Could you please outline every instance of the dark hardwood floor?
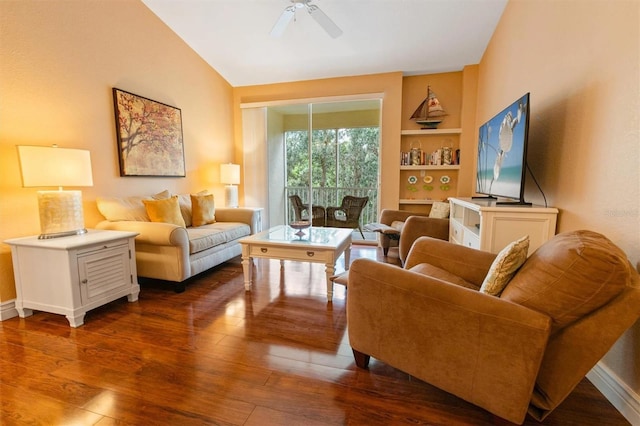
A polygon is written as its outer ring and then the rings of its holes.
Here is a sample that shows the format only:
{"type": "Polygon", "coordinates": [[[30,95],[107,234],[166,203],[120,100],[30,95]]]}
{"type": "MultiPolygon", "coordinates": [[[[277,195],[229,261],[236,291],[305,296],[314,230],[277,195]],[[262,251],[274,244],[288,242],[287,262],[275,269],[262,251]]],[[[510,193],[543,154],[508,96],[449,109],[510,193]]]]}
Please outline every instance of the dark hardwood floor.
{"type": "MultiPolygon", "coordinates": [[[[14,318],[0,323],[0,424],[5,425],[300,425],[483,425],[502,424],[489,413],[373,359],[367,372],[355,367],[346,332],[345,289],[336,285],[333,304],[327,304],[323,265],[287,262],[282,271],[278,261],[256,260],[254,291],[245,293],[240,262],[238,258],[189,281],[186,292],[177,295],[166,283],[143,282],[139,302],[129,303],[124,298],[87,313],[84,326],[71,329],[63,316],[38,312],[26,319],[14,318]]],[[[545,421],[544,425],[624,425],[629,424],[585,378],[567,400],[545,421]]],[[[351,256],[383,259],[379,248],[369,246],[355,246],[351,256]]],[[[527,417],[526,425],[540,424],[527,417]]]]}

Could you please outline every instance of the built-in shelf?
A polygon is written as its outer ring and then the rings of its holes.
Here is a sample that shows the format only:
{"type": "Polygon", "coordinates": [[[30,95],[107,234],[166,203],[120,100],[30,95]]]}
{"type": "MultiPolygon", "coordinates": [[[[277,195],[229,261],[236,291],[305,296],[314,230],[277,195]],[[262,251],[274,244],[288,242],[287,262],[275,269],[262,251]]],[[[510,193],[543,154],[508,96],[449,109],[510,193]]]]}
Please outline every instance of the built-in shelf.
{"type": "Polygon", "coordinates": [[[420,205],[427,205],[432,204],[437,201],[441,201],[442,200],[424,199],[400,199],[398,204],[402,204],[409,205],[407,204],[420,205]]]}
{"type": "Polygon", "coordinates": [[[461,166],[457,165],[401,165],[399,170],[459,170],[461,166]]]}
{"type": "Polygon", "coordinates": [[[449,129],[427,129],[405,130],[401,130],[401,135],[433,135],[462,134],[462,128],[451,128],[449,129]]]}

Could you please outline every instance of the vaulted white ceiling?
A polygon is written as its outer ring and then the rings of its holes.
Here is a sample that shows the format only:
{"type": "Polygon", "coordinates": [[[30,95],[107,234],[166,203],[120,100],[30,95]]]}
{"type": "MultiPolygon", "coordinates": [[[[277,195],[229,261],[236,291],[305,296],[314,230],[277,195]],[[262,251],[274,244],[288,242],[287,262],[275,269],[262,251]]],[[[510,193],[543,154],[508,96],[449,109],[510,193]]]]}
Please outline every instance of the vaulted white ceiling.
{"type": "Polygon", "coordinates": [[[242,86],[399,71],[406,75],[458,71],[466,65],[479,63],[508,0],[312,0],[344,33],[338,38],[331,38],[303,8],[298,10],[280,38],[270,37],[271,29],[291,0],[141,0],[166,24],[234,87],[242,86]]]}

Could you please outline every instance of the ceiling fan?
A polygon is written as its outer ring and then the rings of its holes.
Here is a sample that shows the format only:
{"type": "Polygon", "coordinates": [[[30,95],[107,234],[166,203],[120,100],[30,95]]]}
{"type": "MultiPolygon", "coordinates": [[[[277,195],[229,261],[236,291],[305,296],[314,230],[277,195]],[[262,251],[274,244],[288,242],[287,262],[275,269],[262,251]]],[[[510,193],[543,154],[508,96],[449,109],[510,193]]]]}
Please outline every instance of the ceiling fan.
{"type": "Polygon", "coordinates": [[[286,7],[285,9],[278,19],[271,31],[271,36],[278,37],[282,35],[290,21],[295,15],[297,9],[306,8],[308,12],[325,31],[333,38],[337,38],[342,34],[342,30],[317,6],[311,3],[312,0],[290,0],[292,5],[286,7]]]}

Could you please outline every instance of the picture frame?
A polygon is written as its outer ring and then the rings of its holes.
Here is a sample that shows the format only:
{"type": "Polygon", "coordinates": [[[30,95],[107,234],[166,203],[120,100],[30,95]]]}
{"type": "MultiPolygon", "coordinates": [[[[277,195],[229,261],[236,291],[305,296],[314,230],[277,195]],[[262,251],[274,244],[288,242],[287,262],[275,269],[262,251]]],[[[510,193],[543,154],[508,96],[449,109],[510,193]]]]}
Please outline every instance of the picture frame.
{"type": "Polygon", "coordinates": [[[175,107],[140,96],[117,88],[113,88],[113,95],[120,174],[124,177],[128,176],[179,177],[185,177],[185,162],[181,110],[175,107]]]}

